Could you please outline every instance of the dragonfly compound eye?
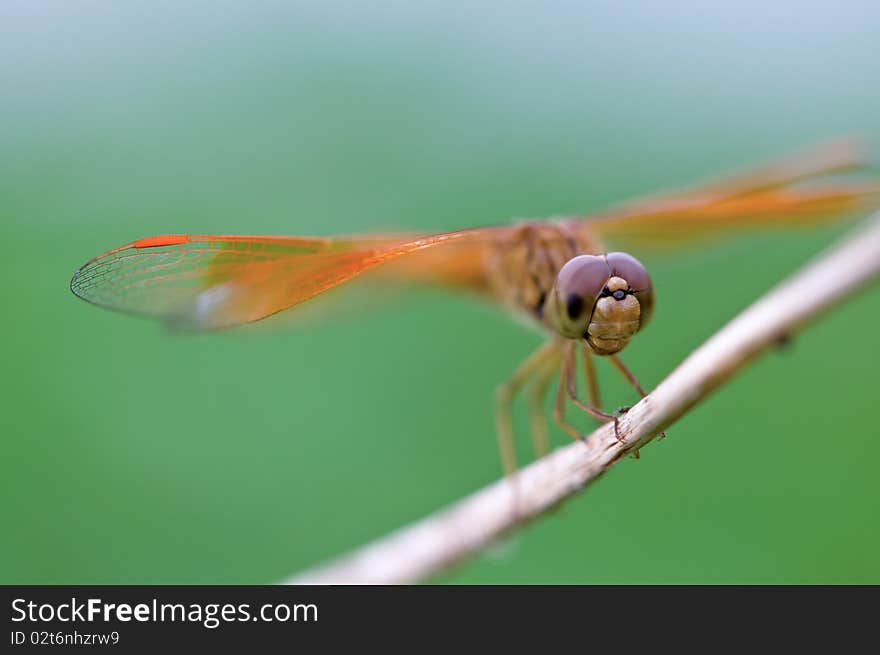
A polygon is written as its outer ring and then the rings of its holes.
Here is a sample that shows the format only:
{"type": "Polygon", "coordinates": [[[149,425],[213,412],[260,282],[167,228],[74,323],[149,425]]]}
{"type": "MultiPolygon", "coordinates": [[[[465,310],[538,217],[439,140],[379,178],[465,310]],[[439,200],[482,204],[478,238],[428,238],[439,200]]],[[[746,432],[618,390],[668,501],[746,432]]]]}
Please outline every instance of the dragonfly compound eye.
{"type": "Polygon", "coordinates": [[[569,338],[581,338],[586,331],[597,300],[604,290],[611,275],[610,267],[603,257],[590,255],[580,255],[569,260],[558,273],[545,307],[545,317],[562,336],[569,338]]]}
{"type": "Polygon", "coordinates": [[[640,308],[639,329],[643,328],[651,317],[654,307],[654,293],[651,279],[643,265],[635,257],[623,252],[611,252],[606,255],[606,259],[611,269],[612,275],[625,280],[628,286],[628,293],[632,293],[639,302],[640,308]]]}

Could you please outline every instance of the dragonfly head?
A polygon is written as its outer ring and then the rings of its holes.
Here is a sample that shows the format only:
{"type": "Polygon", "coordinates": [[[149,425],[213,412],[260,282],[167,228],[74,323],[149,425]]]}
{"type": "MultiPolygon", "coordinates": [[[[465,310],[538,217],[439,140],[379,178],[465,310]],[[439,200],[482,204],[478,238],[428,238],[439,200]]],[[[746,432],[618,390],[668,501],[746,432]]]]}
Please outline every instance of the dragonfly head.
{"type": "Polygon", "coordinates": [[[569,260],[559,271],[546,305],[545,317],[561,336],[572,339],[585,339],[593,351],[600,355],[610,355],[622,350],[636,332],[646,325],[653,311],[654,295],[651,280],[643,265],[631,255],[621,252],[613,252],[603,255],[580,255],[569,260]]]}

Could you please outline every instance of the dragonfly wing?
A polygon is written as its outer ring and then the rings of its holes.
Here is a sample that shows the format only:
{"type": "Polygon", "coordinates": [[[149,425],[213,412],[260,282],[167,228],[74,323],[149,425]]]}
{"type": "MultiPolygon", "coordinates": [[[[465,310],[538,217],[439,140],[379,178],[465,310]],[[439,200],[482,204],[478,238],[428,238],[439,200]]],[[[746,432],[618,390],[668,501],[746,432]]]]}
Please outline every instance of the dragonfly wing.
{"type": "MultiPolygon", "coordinates": [[[[172,235],[139,240],[112,250],[90,261],[78,270],[71,281],[71,290],[79,297],[102,306],[131,313],[160,317],[176,327],[187,329],[217,329],[255,321],[296,305],[384,263],[443,245],[474,243],[485,240],[493,230],[489,228],[419,237],[358,237],[338,239],[278,237],[172,235]]],[[[431,278],[430,269],[423,272],[426,278],[431,278]]]]}
{"type": "Polygon", "coordinates": [[[809,152],[690,190],[633,203],[583,220],[583,229],[603,237],[618,238],[645,245],[673,245],[728,230],[761,228],[816,223],[836,219],[853,210],[880,203],[880,185],[876,181],[867,183],[814,183],[818,178],[866,167],[866,162],[854,142],[839,141],[823,145],[809,152]]]}

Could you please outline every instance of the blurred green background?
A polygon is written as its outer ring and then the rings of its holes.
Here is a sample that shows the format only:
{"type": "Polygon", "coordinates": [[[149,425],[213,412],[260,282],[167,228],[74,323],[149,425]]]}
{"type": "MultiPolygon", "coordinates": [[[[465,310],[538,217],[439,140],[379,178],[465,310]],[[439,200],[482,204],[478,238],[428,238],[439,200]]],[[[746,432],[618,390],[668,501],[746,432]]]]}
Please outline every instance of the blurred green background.
{"type": "MultiPolygon", "coordinates": [[[[446,3],[18,2],[0,4],[0,219],[3,319],[0,431],[0,583],[270,583],[379,536],[495,480],[500,472],[491,416],[492,390],[540,340],[498,310],[454,293],[425,290],[318,323],[261,325],[202,337],[169,335],[160,325],[93,308],[69,294],[68,278],[86,259],[133,238],[169,232],[332,234],[387,229],[442,230],[589,210],[742,166],[840,134],[860,135],[880,147],[879,5],[868,3],[743,2],[709,8],[703,3],[446,3]]],[[[834,311],[783,350],[759,361],[644,450],[641,461],[626,460],[586,494],[437,582],[481,583],[880,583],[876,402],[880,293],[875,287],[834,311]]],[[[805,232],[743,237],[672,255],[635,252],[650,265],[660,299],[654,321],[625,352],[627,362],[650,387],[745,305],[847,230],[841,225],[805,232]]],[[[606,364],[600,368],[606,401],[618,406],[634,399],[606,364]]]]}

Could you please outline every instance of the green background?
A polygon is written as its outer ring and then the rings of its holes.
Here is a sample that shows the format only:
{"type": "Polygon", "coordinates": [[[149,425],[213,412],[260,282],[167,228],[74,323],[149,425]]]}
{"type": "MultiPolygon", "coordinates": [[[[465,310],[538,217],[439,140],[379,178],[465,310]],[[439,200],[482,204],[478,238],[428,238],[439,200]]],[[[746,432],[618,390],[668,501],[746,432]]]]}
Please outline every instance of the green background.
{"type": "MultiPolygon", "coordinates": [[[[0,207],[2,330],[0,389],[0,583],[271,583],[388,532],[497,479],[499,468],[491,415],[492,390],[541,339],[494,308],[453,293],[434,291],[355,299],[327,321],[275,322],[217,334],[179,337],[155,324],[91,307],[68,292],[69,277],[87,258],[134,238],[169,232],[332,234],[406,228],[435,231],[591,210],[741,166],[844,133],[880,146],[880,73],[876,32],[880,10],[865,3],[737,2],[723,9],[699,3],[343,3],[11,2],[0,8],[0,207]]],[[[475,583],[880,583],[876,403],[880,292],[875,287],[830,313],[781,352],[762,359],[669,430],[669,439],[651,445],[568,505],[437,581],[475,583]]],[[[635,253],[649,264],[659,293],[655,319],[624,355],[649,387],[748,303],[847,230],[840,225],[806,232],[744,237],[672,254],[635,253]]],[[[604,363],[599,370],[608,404],[630,404],[633,396],[604,363]]],[[[526,443],[521,407],[517,425],[526,443]]]]}

